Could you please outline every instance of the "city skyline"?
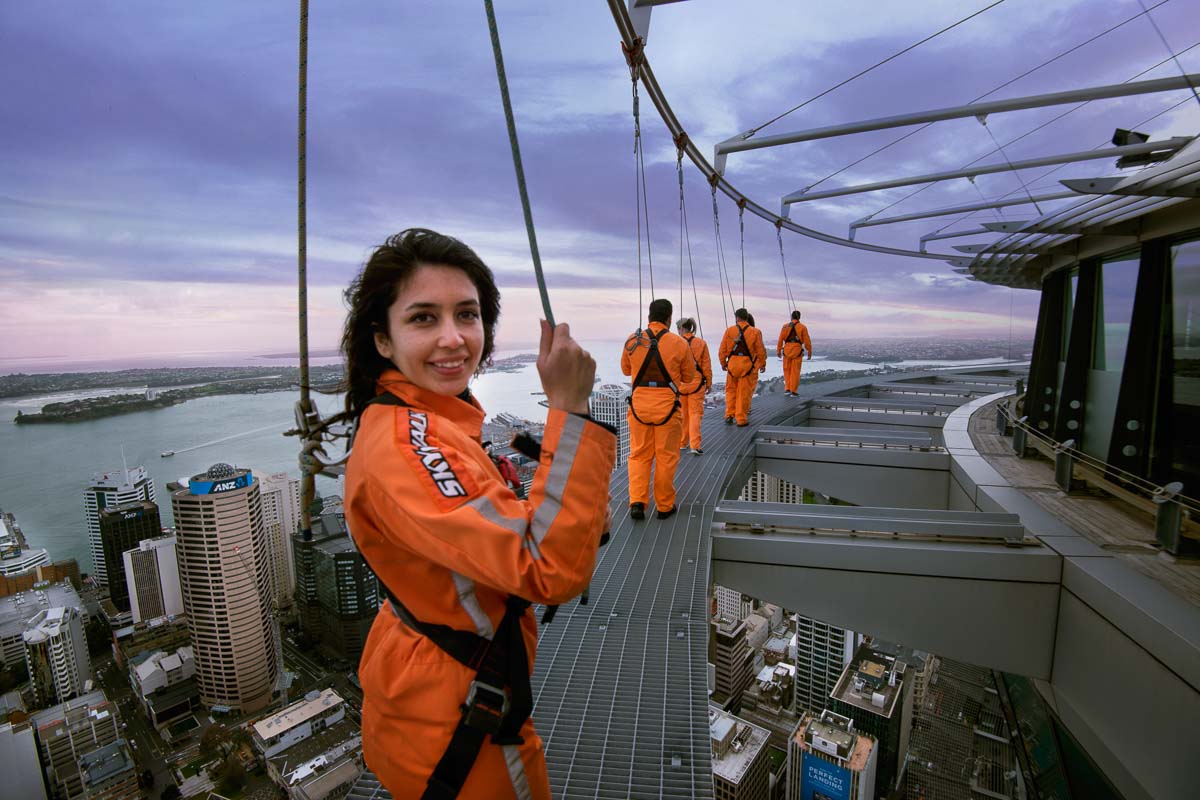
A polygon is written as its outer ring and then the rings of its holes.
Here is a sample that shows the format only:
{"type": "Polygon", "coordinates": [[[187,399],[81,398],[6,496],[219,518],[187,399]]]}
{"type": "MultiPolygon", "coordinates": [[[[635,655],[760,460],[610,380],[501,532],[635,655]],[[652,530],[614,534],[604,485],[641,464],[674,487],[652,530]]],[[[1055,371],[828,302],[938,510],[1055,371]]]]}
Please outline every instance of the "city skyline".
{"type": "MultiPolygon", "coordinates": [[[[275,350],[295,343],[295,9],[208,5],[169,13],[152,6],[88,7],[89,25],[74,25],[69,5],[6,7],[0,17],[10,35],[0,65],[13,78],[13,97],[0,114],[0,144],[10,156],[0,168],[0,274],[4,274],[3,356],[103,355],[129,346],[133,320],[156,352],[241,349],[249,340],[275,350]]],[[[442,3],[363,3],[333,15],[311,10],[308,114],[310,327],[314,346],[333,346],[344,313],[339,295],[372,246],[404,225],[423,224],[459,235],[492,263],[505,296],[499,344],[517,349],[533,342],[536,321],[515,310],[537,306],[482,10],[471,16],[442,3]]],[[[755,2],[735,26],[722,4],[684,3],[658,8],[647,49],[663,87],[701,150],[763,121],[975,11],[978,16],[774,125],[771,132],[963,102],[1141,12],[1137,4],[943,2],[926,4],[919,16],[902,3],[800,11],[781,2],[755,2]]],[[[587,338],[613,318],[638,319],[629,79],[605,5],[506,3],[497,10],[536,222],[556,314],[587,338]]],[[[873,333],[984,334],[1031,331],[1037,294],[969,283],[940,261],[886,258],[787,235],[785,241],[792,287],[817,337],[873,333]]],[[[999,92],[1005,97],[1124,80],[1169,56],[1147,20],[1136,19],[999,92]]],[[[763,205],[853,161],[887,139],[869,136],[732,156],[727,175],[763,205]]],[[[644,95],[642,113],[658,294],[678,297],[678,200],[673,146],[644,95]]],[[[994,146],[974,120],[938,126],[838,177],[830,185],[958,166],[994,146]]],[[[1099,144],[1117,127],[1133,125],[1178,103],[1178,92],[1095,104],[1006,149],[1010,159],[1099,144]]],[[[746,302],[765,322],[785,313],[775,231],[753,216],[746,220],[746,302]]],[[[694,170],[687,170],[689,226],[703,317],[720,313],[710,197],[694,170]]],[[[896,192],[797,206],[793,219],[831,233],[903,196],[896,192]]],[[[1175,51],[1193,43],[1176,40],[1200,19],[1194,5],[1169,1],[1149,8],[1175,51]]],[[[741,303],[737,208],[721,198],[724,253],[741,303]]],[[[923,208],[978,200],[977,188],[962,180],[938,184],[914,203],[923,208]]],[[[1004,142],[1060,112],[1048,109],[996,117],[989,129],[1004,142]]],[[[1195,130],[1198,108],[1185,103],[1143,128],[1156,137],[1195,130]]],[[[913,248],[917,237],[941,222],[864,231],[864,240],[913,248]]],[[[1018,185],[1011,176],[984,176],[978,189],[996,197],[1018,185]]],[[[1087,162],[1053,176],[1090,175],[1109,166],[1087,162]]],[[[1170,61],[1145,78],[1178,74],[1170,61]]],[[[1179,63],[1192,70],[1198,53],[1188,50],[1179,63]]]]}

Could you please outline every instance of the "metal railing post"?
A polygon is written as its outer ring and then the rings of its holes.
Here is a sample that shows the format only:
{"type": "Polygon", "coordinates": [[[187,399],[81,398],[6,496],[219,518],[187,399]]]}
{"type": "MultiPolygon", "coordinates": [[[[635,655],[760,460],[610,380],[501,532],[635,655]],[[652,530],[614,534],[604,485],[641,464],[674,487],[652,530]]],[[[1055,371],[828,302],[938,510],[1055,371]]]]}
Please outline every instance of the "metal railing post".
{"type": "Polygon", "coordinates": [[[1028,436],[1026,425],[1028,417],[1023,415],[1014,427],[1013,433],[1012,448],[1018,457],[1025,458],[1028,454],[1027,438],[1028,436]]]}
{"type": "Polygon", "coordinates": [[[1074,459],[1072,454],[1075,444],[1075,439],[1068,439],[1060,444],[1055,450],[1055,481],[1065,492],[1069,492],[1077,485],[1073,475],[1073,465],[1074,459]]]}
{"type": "Polygon", "coordinates": [[[1156,490],[1152,496],[1152,500],[1157,505],[1155,524],[1156,539],[1165,551],[1173,555],[1179,555],[1181,544],[1182,509],[1176,497],[1183,489],[1182,482],[1172,482],[1156,490]]]}

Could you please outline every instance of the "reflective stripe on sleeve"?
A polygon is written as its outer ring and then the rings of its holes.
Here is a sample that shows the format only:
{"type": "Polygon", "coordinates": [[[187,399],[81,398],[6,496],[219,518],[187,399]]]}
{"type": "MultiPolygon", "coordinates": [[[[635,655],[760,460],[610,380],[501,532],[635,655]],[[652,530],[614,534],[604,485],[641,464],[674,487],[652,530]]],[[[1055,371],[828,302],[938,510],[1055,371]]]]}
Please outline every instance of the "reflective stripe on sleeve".
{"type": "Polygon", "coordinates": [[[476,510],[487,521],[495,525],[509,530],[516,534],[523,536],[527,529],[527,522],[524,516],[514,518],[503,515],[488,496],[482,495],[470,501],[465,505],[476,510]]]}
{"type": "Polygon", "coordinates": [[[494,634],[494,629],[490,620],[483,610],[475,593],[475,585],[472,580],[455,572],[451,572],[456,591],[461,605],[471,618],[475,626],[477,635],[491,640],[494,634]]]}
{"type": "Polygon", "coordinates": [[[544,486],[544,497],[533,517],[532,526],[533,541],[539,546],[553,525],[562,506],[562,501],[570,473],[576,457],[584,428],[587,423],[584,419],[573,414],[567,414],[562,431],[555,449],[551,467],[544,486]]]}

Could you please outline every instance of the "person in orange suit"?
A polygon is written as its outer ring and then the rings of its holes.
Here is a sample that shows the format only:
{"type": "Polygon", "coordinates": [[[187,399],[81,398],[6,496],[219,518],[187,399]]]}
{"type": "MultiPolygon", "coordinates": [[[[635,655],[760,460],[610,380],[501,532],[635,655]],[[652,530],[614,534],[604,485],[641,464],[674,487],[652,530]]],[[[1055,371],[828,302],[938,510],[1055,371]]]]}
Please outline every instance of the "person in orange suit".
{"type": "Polygon", "coordinates": [[[630,513],[632,519],[643,519],[649,499],[652,470],[655,504],[659,520],[669,518],[677,511],[674,478],[680,455],[682,424],[680,412],[680,388],[698,381],[695,363],[686,341],[670,331],[672,305],[668,299],[656,299],[649,304],[647,328],[636,331],[626,340],[621,357],[622,374],[633,377],[633,388],[628,400],[627,419],[630,432],[630,452],[628,466],[630,513]]]}
{"type": "Polygon", "coordinates": [[[680,450],[690,448],[692,454],[698,456],[703,453],[701,427],[705,405],[705,398],[712,385],[712,369],[710,352],[706,342],[695,334],[696,324],[693,318],[681,318],[677,324],[677,330],[688,346],[699,374],[696,383],[680,387],[680,410],[682,418],[682,438],[680,450]]]}
{"type": "Polygon", "coordinates": [[[500,298],[490,268],[463,242],[428,230],[409,229],[390,238],[374,252],[346,293],[350,308],[341,343],[347,366],[346,418],[358,420],[346,472],[345,514],[352,536],[388,598],[373,622],[358,670],[363,690],[362,733],[365,762],[394,797],[421,797],[428,791],[465,798],[551,798],[543,745],[533,726],[530,680],[539,632],[529,603],[560,604],[586,590],[609,515],[608,488],[617,445],[613,429],[592,420],[587,410],[596,363],[571,337],[568,325],[542,323],[537,366],[549,406],[539,464],[528,501],[517,498],[481,445],[484,413],[468,385],[492,351],[500,298]],[[465,659],[450,639],[466,642],[480,663],[465,659]]]}
{"type": "Polygon", "coordinates": [[[777,357],[782,358],[785,383],[785,393],[793,397],[798,396],[798,387],[804,353],[807,349],[807,359],[812,360],[812,343],[807,326],[800,322],[801,314],[798,310],[793,310],[790,322],[782,327],[777,344],[777,357]]]}
{"type": "Polygon", "coordinates": [[[747,426],[751,402],[759,374],[766,370],[766,353],[760,330],[751,324],[749,312],[744,308],[735,310],[735,324],[727,329],[723,337],[718,354],[722,369],[727,372],[726,383],[725,423],[732,424],[736,421],[739,427],[747,426]]]}

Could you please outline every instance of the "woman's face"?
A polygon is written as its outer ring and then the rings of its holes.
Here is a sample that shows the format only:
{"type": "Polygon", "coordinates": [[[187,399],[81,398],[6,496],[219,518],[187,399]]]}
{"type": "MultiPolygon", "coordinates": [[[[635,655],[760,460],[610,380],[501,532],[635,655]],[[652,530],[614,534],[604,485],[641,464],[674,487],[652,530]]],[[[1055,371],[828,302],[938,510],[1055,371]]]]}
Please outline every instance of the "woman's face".
{"type": "Polygon", "coordinates": [[[457,395],[463,393],[479,364],[484,342],[484,331],[477,288],[466,273],[457,267],[421,264],[400,289],[387,314],[387,333],[375,333],[375,343],[379,353],[394,364],[411,382],[422,388],[444,395],[457,395]]]}

